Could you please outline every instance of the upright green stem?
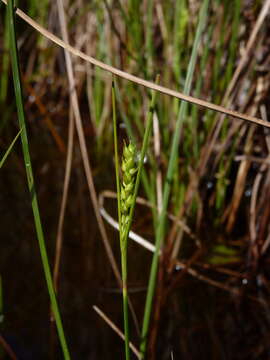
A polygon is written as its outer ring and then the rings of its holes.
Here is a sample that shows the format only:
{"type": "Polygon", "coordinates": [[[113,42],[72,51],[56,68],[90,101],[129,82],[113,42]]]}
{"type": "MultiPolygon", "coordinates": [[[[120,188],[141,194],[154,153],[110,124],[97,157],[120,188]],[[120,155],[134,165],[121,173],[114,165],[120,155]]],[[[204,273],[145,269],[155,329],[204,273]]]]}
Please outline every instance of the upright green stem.
{"type": "Polygon", "coordinates": [[[125,343],[125,356],[126,360],[130,359],[129,338],[129,330],[128,309],[128,305],[127,282],[127,258],[126,247],[122,246],[123,242],[122,237],[121,214],[120,191],[119,167],[118,146],[117,126],[116,119],[116,111],[115,88],[115,84],[113,80],[112,85],[112,100],[113,118],[114,140],[115,164],[116,181],[117,191],[118,214],[119,224],[119,229],[121,248],[121,255],[122,277],[122,284],[123,306],[124,325],[125,343]]]}
{"type": "Polygon", "coordinates": [[[121,257],[122,271],[122,275],[123,289],[122,287],[123,303],[124,323],[125,344],[125,354],[126,360],[130,360],[129,335],[129,315],[128,302],[127,281],[127,251],[122,251],[121,249],[121,257]]]}
{"type": "Polygon", "coordinates": [[[66,341],[56,297],[54,292],[52,278],[47,253],[42,227],[39,210],[37,196],[35,188],[34,180],[29,149],[28,139],[26,130],[25,119],[22,96],[21,83],[19,69],[17,46],[15,31],[14,10],[13,0],[9,0],[7,9],[9,20],[9,31],[11,51],[11,56],[13,77],[15,92],[16,102],[18,113],[19,123],[21,131],[21,138],[24,160],[26,171],[29,191],[31,196],[32,209],[34,217],[35,224],[42,262],[46,280],[52,308],[55,319],[60,342],[65,360],[70,360],[70,357],[66,341]]]}
{"type": "MultiPolygon", "coordinates": [[[[119,227],[121,251],[122,277],[123,285],[123,304],[124,320],[125,342],[125,348],[126,360],[130,358],[129,343],[129,333],[128,310],[127,274],[127,247],[128,237],[133,217],[135,205],[143,167],[144,159],[147,151],[152,125],[153,116],[156,97],[156,92],[152,91],[152,98],[150,107],[147,118],[146,130],[145,130],[138,168],[134,189],[131,185],[132,196],[131,203],[128,204],[124,212],[124,217],[127,221],[123,220],[123,209],[121,208],[125,207],[125,200],[130,200],[129,195],[131,194],[122,194],[122,190],[126,188],[120,189],[119,170],[119,164],[117,140],[118,140],[117,134],[116,117],[115,94],[115,88],[113,82],[112,91],[113,120],[114,136],[115,166],[116,174],[117,191],[118,209],[119,227]],[[123,206],[121,204],[123,202],[123,206]]],[[[124,153],[126,158],[126,162],[123,169],[131,163],[127,160],[127,156],[134,154],[134,145],[125,146],[124,153]]],[[[127,178],[132,178],[132,172],[135,169],[128,168],[127,178]]],[[[160,78],[157,77],[157,83],[160,78]]],[[[126,184],[127,186],[127,179],[126,184]]]]}
{"type": "MultiPolygon", "coordinates": [[[[164,238],[166,216],[172,181],[176,162],[180,137],[180,132],[183,121],[183,116],[186,110],[186,105],[182,101],[179,113],[173,138],[165,184],[164,187],[163,200],[161,213],[159,217],[158,226],[156,236],[156,247],[151,266],[150,275],[147,292],[141,339],[140,349],[142,358],[144,358],[145,354],[150,321],[152,309],[152,305],[156,282],[156,277],[157,273],[160,250],[163,244],[164,238]]],[[[209,0],[204,0],[200,13],[198,26],[197,29],[194,44],[192,51],[191,59],[188,70],[187,78],[185,86],[186,91],[190,91],[192,76],[194,71],[200,37],[205,23],[209,0]]]]}

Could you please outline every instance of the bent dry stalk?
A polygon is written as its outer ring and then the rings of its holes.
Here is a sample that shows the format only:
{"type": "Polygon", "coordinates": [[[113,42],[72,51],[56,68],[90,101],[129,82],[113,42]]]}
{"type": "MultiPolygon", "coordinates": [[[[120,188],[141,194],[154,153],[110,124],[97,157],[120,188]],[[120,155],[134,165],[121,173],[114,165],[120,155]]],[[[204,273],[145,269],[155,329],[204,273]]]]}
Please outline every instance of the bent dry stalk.
{"type": "Polygon", "coordinates": [[[132,218],[131,211],[132,205],[135,200],[134,197],[135,176],[137,169],[135,163],[136,153],[136,149],[135,144],[131,143],[128,145],[125,144],[123,152],[122,165],[122,170],[123,180],[121,185],[120,196],[120,237],[121,257],[122,271],[123,293],[123,302],[124,322],[125,340],[125,344],[126,360],[130,358],[129,341],[129,332],[128,309],[127,279],[127,251],[128,235],[132,218]]]}

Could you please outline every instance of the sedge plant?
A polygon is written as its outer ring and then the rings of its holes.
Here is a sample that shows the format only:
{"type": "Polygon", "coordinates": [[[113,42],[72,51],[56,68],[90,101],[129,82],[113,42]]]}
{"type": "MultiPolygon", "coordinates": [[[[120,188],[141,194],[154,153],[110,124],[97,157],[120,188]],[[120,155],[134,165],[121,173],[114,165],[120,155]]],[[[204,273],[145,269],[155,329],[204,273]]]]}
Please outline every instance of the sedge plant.
{"type": "Polygon", "coordinates": [[[151,104],[148,113],[145,131],[144,133],[142,149],[139,155],[139,161],[137,166],[138,153],[135,144],[131,142],[124,144],[122,162],[122,182],[120,186],[118,144],[117,128],[116,119],[115,88],[114,82],[113,80],[112,89],[113,124],[114,132],[115,169],[116,173],[117,199],[118,205],[119,232],[121,256],[122,280],[123,306],[124,323],[125,343],[125,356],[126,360],[130,360],[129,339],[128,301],[127,278],[127,255],[128,237],[134,213],[136,199],[142,174],[144,160],[148,147],[152,125],[154,109],[156,98],[156,92],[152,92],[151,104]]]}

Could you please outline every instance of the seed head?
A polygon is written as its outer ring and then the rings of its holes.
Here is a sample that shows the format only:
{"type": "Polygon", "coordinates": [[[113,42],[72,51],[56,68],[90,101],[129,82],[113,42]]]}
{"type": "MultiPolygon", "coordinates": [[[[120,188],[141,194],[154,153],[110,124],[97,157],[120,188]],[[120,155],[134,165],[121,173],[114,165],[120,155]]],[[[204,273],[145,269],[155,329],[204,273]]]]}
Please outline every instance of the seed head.
{"type": "Polygon", "coordinates": [[[122,167],[121,165],[122,171],[123,179],[121,187],[120,201],[121,213],[121,229],[122,239],[125,239],[127,230],[128,232],[128,227],[130,216],[129,212],[133,202],[133,195],[135,180],[135,175],[137,170],[136,165],[136,149],[135,144],[131,143],[128,145],[124,144],[122,163],[122,167]]]}

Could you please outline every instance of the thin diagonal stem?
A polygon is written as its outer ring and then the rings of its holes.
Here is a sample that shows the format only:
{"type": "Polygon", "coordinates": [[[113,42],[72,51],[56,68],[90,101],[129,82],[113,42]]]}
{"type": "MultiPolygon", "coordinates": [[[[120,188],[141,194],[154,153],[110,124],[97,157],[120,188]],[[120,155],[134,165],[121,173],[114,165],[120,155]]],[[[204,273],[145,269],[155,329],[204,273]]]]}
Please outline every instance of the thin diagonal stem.
{"type": "MultiPolygon", "coordinates": [[[[208,109],[222,113],[237,119],[240,119],[255,123],[266,127],[270,127],[270,123],[261,119],[234,111],[207,101],[184,94],[178,91],[173,90],[160,85],[155,84],[149,81],[143,79],[121,70],[106,64],[92,57],[73,47],[56,36],[44,28],[18,8],[17,7],[16,13],[24,20],[39,32],[47,38],[68,51],[74,55],[79,57],[92,64],[101,68],[106,71],[150,89],[155,90],[159,92],[179,99],[185,101],[204,107],[208,109]]],[[[5,0],[0,0],[1,1],[6,4],[8,2],[5,0]]]]}

